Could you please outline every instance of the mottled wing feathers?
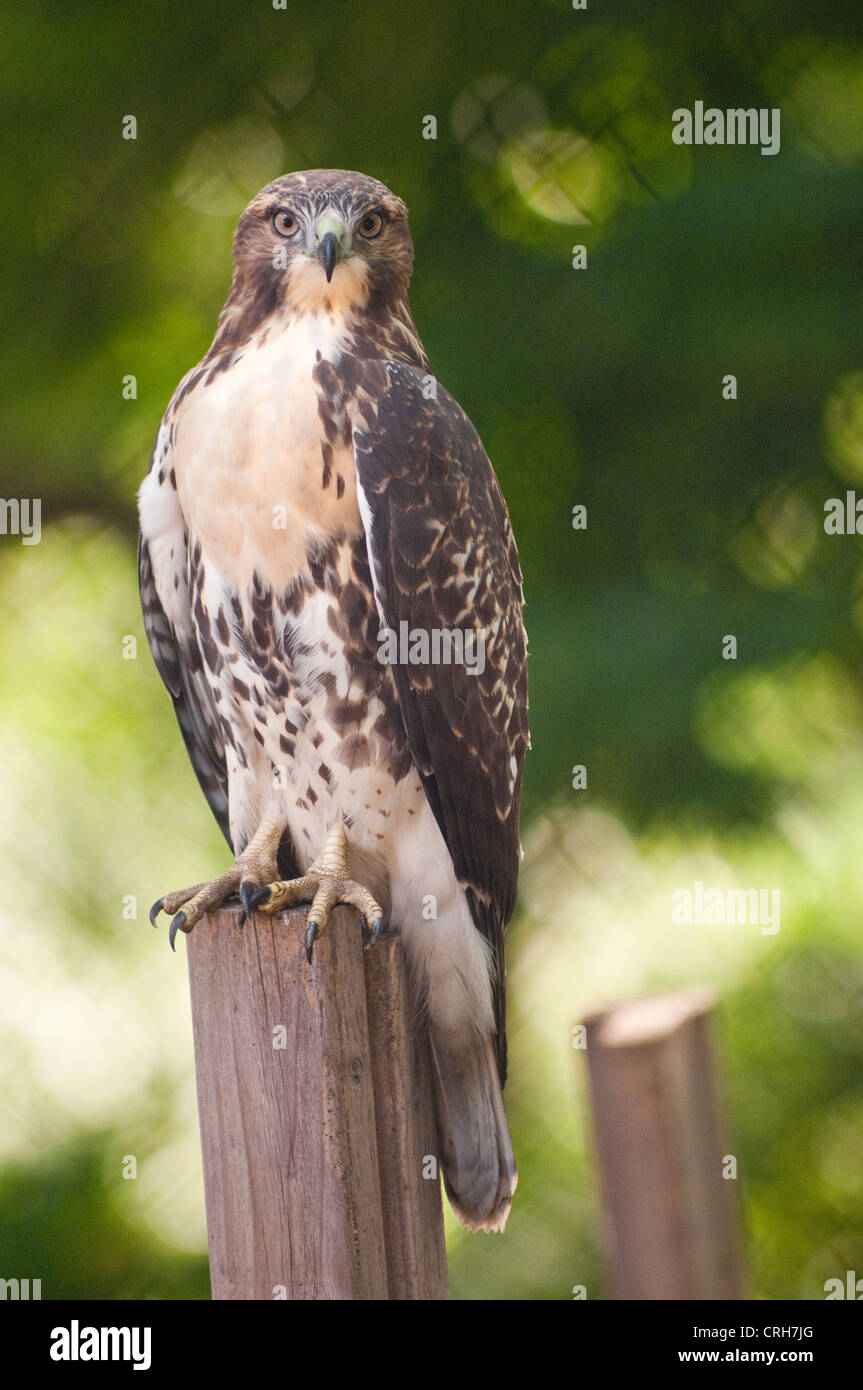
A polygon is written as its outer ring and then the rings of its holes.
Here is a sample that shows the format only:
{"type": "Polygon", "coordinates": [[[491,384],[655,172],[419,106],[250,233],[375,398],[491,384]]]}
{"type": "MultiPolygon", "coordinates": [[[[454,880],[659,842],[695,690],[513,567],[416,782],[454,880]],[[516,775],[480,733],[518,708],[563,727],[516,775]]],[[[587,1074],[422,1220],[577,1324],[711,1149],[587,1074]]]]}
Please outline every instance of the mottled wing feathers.
{"type": "Polygon", "coordinates": [[[411,630],[480,630],[485,634],[484,669],[471,675],[467,664],[393,665],[392,670],[411,751],[477,925],[492,947],[497,967],[495,987],[499,1066],[505,1072],[504,1033],[503,930],[515,907],[519,851],[518,826],[522,768],[527,742],[526,640],[522,616],[522,578],[506,507],[487,455],[468,417],[440,385],[433,400],[424,397],[430,379],[405,363],[368,363],[359,392],[353,442],[374,587],[384,624],[397,632],[404,621],[411,630]]]}
{"type": "MultiPolygon", "coordinates": [[[[176,494],[170,483],[151,474],[147,482],[175,493],[173,498],[166,497],[167,507],[174,513],[174,541],[168,548],[164,536],[154,537],[152,543],[159,553],[157,578],[150,544],[142,532],[139,536],[138,553],[139,581],[145,629],[157,669],[172,698],[179,725],[195,772],[205,796],[223,833],[230,844],[224,739],[205,675],[189,603],[187,580],[187,538],[176,494]],[[170,619],[159,591],[169,594],[170,619]]],[[[165,503],[159,509],[164,515],[165,503]]]]}

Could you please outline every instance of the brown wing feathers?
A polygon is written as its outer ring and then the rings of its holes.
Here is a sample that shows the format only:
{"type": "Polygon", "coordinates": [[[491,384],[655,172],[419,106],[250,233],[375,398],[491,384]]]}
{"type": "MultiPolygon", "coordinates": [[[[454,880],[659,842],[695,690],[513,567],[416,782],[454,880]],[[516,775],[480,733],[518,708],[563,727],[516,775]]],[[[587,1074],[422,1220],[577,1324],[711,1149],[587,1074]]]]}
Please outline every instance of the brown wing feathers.
{"type": "Polygon", "coordinates": [[[523,758],[527,744],[526,640],[523,626],[521,576],[505,504],[483,446],[465,413],[439,385],[436,399],[424,399],[422,373],[402,363],[372,363],[360,393],[361,413],[353,433],[358,479],[365,498],[369,551],[375,591],[386,622],[396,633],[404,620],[413,629],[481,630],[485,635],[485,669],[470,675],[468,665],[393,665],[393,674],[411,751],[468,899],[476,925],[492,946],[498,966],[496,993],[500,1066],[503,1073],[503,930],[515,907],[518,864],[518,818],[523,758]]]}

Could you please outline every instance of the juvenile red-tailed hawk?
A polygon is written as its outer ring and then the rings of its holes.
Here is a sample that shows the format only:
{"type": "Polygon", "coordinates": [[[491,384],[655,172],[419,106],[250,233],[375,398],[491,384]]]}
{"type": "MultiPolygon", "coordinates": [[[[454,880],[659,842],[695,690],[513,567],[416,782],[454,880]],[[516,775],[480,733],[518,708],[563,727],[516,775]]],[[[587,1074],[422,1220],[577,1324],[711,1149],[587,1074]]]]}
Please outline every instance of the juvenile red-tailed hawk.
{"type": "Polygon", "coordinates": [[[317,169],[284,176],[265,187],[243,212],[234,241],[234,278],[211,349],[180,384],[166,411],[140,493],[139,572],[146,629],[157,667],[171,694],[193,767],[237,860],[218,880],[168,894],[153,906],[172,915],[170,941],[231,894],[264,913],[309,901],[307,951],[337,902],[358,908],[370,943],[387,923],[404,941],[419,1004],[428,1020],[435,1066],[441,1163],[451,1204],[469,1229],[503,1229],[517,1178],[501,1093],[505,1070],[503,933],[516,901],[520,789],[527,734],[526,653],[520,568],[505,503],[480,440],[462,409],[432,377],[406,298],[414,253],[404,204],[381,183],[358,173],[317,169]]]}

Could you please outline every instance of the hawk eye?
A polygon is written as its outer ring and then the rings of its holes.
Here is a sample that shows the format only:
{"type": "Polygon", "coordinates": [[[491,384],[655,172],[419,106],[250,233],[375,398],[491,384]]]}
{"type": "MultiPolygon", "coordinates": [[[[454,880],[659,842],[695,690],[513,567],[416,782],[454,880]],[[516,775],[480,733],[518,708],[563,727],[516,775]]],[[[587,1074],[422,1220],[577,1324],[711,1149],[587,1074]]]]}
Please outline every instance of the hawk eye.
{"type": "Polygon", "coordinates": [[[287,237],[293,236],[299,230],[299,223],[294,214],[286,210],[279,210],[274,215],[272,221],[274,229],[279,235],[287,237]]]}
{"type": "Polygon", "coordinates": [[[382,217],[377,213],[373,212],[367,214],[360,220],[358,229],[362,236],[366,238],[371,239],[379,235],[383,226],[383,222],[382,217]]]}

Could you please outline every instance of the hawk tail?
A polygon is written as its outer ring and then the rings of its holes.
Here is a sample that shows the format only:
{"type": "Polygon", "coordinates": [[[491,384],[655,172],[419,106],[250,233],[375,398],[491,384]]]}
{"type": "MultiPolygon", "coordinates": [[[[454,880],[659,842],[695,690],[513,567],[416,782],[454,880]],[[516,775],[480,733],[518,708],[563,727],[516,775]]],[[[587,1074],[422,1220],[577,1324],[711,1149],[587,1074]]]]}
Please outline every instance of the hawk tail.
{"type": "Polygon", "coordinates": [[[456,1046],[447,1035],[432,1027],[431,1037],[441,1164],[447,1196],[461,1224],[471,1231],[503,1231],[517,1182],[517,1171],[504,1109],[497,1062],[491,1040],[474,1035],[467,1043],[462,1037],[456,1046]]]}

